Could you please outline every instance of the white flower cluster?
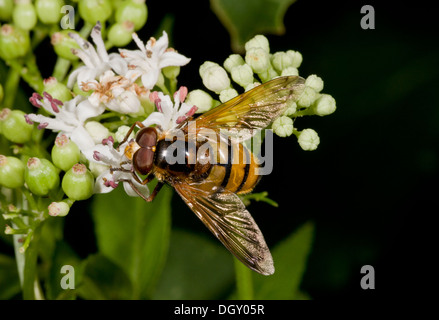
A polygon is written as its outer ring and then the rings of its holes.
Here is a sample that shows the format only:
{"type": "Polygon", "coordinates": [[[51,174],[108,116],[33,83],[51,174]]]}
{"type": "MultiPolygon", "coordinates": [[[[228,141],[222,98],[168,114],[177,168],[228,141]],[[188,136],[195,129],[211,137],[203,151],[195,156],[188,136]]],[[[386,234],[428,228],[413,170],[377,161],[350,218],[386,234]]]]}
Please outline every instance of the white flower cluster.
{"type": "MultiPolygon", "coordinates": [[[[160,92],[150,92],[159,81],[163,67],[179,67],[187,64],[191,60],[168,47],[168,37],[165,31],[160,39],[150,38],[145,45],[134,32],[132,36],[139,49],[135,50],[119,49],[119,53],[108,53],[101,35],[101,24],[98,22],[91,33],[94,46],[74,32],[70,34],[81,49],[72,49],[72,53],[82,59],[83,65],[72,71],[68,79],[67,86],[77,94],[72,100],[60,101],[45,91],[42,95],[35,92],[29,101],[36,107],[42,108],[47,112],[40,114],[29,114],[25,116],[27,123],[37,122],[39,129],[46,128],[67,136],[76,144],[89,163],[89,167],[97,177],[95,192],[108,192],[117,186],[117,182],[129,180],[141,191],[148,195],[147,186],[140,185],[133,177],[126,165],[127,171],[116,171],[110,170],[124,161],[123,146],[119,146],[119,152],[113,148],[113,136],[120,137],[117,133],[113,134],[99,122],[91,120],[107,111],[117,114],[146,117],[149,112],[144,111],[147,106],[155,105],[158,111],[151,114],[143,123],[147,126],[154,124],[165,130],[177,125],[186,118],[194,114],[197,108],[184,102],[188,91],[184,86],[174,94],[174,104],[170,97],[160,92]]],[[[136,196],[129,183],[123,183],[128,195],[136,196]]]]}

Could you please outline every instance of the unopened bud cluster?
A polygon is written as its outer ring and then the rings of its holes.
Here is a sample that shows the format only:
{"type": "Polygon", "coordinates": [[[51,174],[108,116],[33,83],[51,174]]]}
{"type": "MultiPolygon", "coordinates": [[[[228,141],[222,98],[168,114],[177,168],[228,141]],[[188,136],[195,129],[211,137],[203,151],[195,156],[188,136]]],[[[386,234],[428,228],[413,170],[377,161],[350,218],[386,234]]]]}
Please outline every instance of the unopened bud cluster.
{"type": "MultiPolygon", "coordinates": [[[[303,60],[301,53],[293,50],[271,53],[268,39],[262,35],[257,35],[245,44],[246,53],[244,57],[238,54],[232,54],[224,61],[223,66],[213,62],[207,61],[201,66],[199,71],[205,87],[218,95],[219,101],[214,100],[207,92],[196,90],[190,92],[189,96],[194,104],[203,106],[201,112],[206,111],[237,96],[240,92],[233,86],[232,81],[246,92],[263,83],[280,76],[299,76],[299,68],[303,60]]],[[[299,144],[303,150],[315,150],[320,142],[318,135],[313,129],[298,130],[294,127],[295,119],[302,116],[309,115],[327,116],[333,113],[336,109],[336,101],[331,95],[322,93],[324,85],[323,80],[316,75],[311,75],[306,78],[305,87],[300,97],[295,101],[290,101],[283,115],[273,122],[272,129],[279,137],[286,137],[294,134],[298,139],[299,144]]]]}

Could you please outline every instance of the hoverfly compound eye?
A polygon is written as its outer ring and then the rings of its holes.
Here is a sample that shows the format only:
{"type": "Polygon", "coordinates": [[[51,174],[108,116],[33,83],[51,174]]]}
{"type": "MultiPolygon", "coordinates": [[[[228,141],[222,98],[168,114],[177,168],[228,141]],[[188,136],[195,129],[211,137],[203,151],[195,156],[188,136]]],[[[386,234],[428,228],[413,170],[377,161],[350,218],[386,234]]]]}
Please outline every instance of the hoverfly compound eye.
{"type": "Polygon", "coordinates": [[[157,140],[157,132],[155,128],[148,127],[146,128],[142,128],[138,133],[136,139],[137,144],[141,147],[143,148],[152,149],[156,146],[157,140]]]}
{"type": "Polygon", "coordinates": [[[134,154],[133,159],[133,165],[135,170],[141,174],[144,175],[148,174],[152,169],[153,165],[154,157],[154,152],[150,149],[145,148],[141,148],[134,154]]]}

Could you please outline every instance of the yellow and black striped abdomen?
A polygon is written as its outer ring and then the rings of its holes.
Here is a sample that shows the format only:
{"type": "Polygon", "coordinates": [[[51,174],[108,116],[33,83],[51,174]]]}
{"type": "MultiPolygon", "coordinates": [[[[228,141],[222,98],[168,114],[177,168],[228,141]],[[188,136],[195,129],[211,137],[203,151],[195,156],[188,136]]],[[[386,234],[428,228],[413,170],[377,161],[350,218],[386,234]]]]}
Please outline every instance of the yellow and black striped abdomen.
{"type": "Polygon", "coordinates": [[[198,188],[208,191],[217,192],[225,189],[234,193],[243,194],[251,192],[258,182],[261,177],[256,174],[257,172],[258,164],[256,163],[254,155],[244,146],[238,143],[233,143],[227,139],[227,143],[223,143],[216,148],[217,152],[215,156],[216,160],[209,169],[207,177],[199,184],[198,188]]]}

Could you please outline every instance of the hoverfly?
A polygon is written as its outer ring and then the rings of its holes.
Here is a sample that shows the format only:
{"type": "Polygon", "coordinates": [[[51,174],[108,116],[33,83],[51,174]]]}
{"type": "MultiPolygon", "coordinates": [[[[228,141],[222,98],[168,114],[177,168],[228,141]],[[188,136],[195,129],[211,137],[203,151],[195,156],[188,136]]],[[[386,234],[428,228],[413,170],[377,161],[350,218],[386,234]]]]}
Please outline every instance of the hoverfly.
{"type": "Polygon", "coordinates": [[[183,143],[185,158],[184,163],[168,163],[166,156],[172,142],[165,138],[171,132],[165,132],[159,127],[144,127],[140,121],[133,125],[120,145],[126,142],[130,134],[136,126],[141,127],[134,139],[130,141],[124,152],[132,165],[132,174],[138,183],[145,184],[157,177],[158,183],[149,198],[142,194],[130,180],[126,180],[137,193],[146,201],[152,201],[165,183],[171,185],[195,214],[222,243],[227,249],[249,268],[264,275],[274,274],[273,258],[259,228],[238,195],[251,192],[261,177],[254,172],[258,165],[255,157],[241,142],[253,136],[256,131],[264,129],[285,111],[290,100],[297,101],[304,88],[304,79],[296,75],[276,78],[240,95],[201,115],[195,119],[196,139],[189,139],[189,118],[177,127],[184,133],[183,143]],[[205,152],[199,152],[202,144],[214,145],[218,141],[226,142],[207,149],[205,152]],[[218,140],[205,137],[202,132],[207,129],[214,132],[218,140]],[[247,160],[240,163],[233,161],[238,156],[247,160]],[[196,151],[195,161],[190,162],[189,158],[194,156],[192,151],[196,151]],[[221,132],[227,128],[228,137],[221,132]],[[143,181],[138,174],[146,177],[143,181]]]}

